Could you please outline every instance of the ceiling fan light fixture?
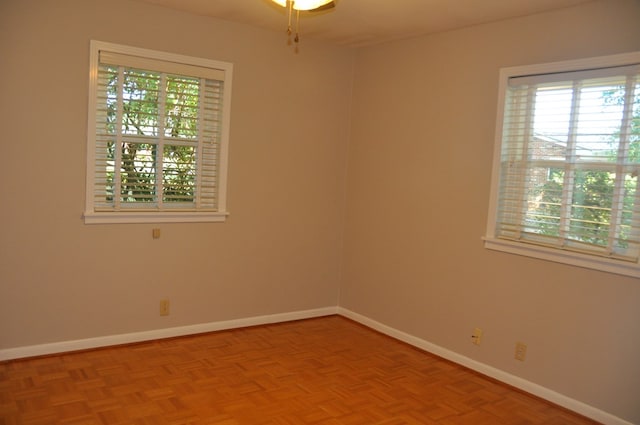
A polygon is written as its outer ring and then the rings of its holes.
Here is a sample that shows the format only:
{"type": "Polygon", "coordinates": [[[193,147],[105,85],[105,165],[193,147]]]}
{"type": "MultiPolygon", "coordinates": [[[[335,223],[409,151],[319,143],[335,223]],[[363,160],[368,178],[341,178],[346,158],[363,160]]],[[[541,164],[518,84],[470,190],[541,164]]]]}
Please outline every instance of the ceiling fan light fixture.
{"type": "MultiPolygon", "coordinates": [[[[290,0],[292,4],[292,9],[299,11],[307,11],[316,9],[326,5],[332,2],[334,0],[290,0]]],[[[271,0],[282,7],[287,7],[289,0],[271,0]]]]}

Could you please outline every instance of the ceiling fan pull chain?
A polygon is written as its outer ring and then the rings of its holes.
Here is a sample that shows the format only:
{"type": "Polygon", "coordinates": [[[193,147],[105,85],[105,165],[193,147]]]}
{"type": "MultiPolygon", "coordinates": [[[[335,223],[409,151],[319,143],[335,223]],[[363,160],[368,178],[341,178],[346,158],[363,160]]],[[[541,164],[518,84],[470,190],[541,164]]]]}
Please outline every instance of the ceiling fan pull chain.
{"type": "Polygon", "coordinates": [[[292,10],[294,1],[292,0],[287,0],[288,14],[287,12],[288,18],[288,23],[287,34],[290,36],[292,33],[292,27],[291,23],[292,17],[292,10]]]}
{"type": "Polygon", "coordinates": [[[296,12],[296,31],[295,40],[294,38],[295,43],[299,43],[299,36],[300,18],[300,12],[298,9],[296,12]]]}

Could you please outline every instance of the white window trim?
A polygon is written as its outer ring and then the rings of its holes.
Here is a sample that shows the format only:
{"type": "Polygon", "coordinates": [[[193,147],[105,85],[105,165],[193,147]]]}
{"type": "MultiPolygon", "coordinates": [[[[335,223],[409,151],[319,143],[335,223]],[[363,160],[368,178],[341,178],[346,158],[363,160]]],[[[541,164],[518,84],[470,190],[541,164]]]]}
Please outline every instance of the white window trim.
{"type": "Polygon", "coordinates": [[[111,43],[91,40],[90,45],[90,61],[87,138],[87,154],[84,223],[91,224],[135,223],[224,222],[229,214],[226,210],[230,115],[233,64],[219,61],[111,43]],[[217,195],[217,211],[134,211],[96,212],[94,208],[94,192],[96,119],[97,83],[100,51],[106,51],[126,55],[141,57],[180,64],[188,66],[207,67],[224,73],[224,90],[222,104],[223,109],[218,158],[217,195]]]}
{"type": "Polygon", "coordinates": [[[498,201],[498,190],[500,179],[500,168],[505,96],[508,83],[510,77],[551,73],[576,71],[636,64],[640,62],[640,51],[622,54],[575,60],[532,65],[501,68],[499,74],[499,87],[492,176],[487,228],[487,232],[483,238],[485,248],[498,251],[591,269],[638,278],[640,274],[640,264],[595,256],[532,244],[500,239],[495,237],[498,201]]]}

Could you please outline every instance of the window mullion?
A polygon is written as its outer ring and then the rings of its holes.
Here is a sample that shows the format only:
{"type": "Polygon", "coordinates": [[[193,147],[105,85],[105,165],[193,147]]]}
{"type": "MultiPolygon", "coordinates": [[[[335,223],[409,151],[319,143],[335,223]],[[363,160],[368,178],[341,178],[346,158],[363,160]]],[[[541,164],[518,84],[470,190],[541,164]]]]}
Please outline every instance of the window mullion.
{"type": "Polygon", "coordinates": [[[167,75],[163,72],[160,76],[160,82],[158,90],[158,115],[157,119],[158,125],[158,133],[155,162],[156,171],[155,178],[156,176],[155,186],[157,207],[159,210],[163,210],[164,202],[164,186],[163,182],[164,176],[164,170],[163,166],[164,158],[165,126],[166,106],[167,98],[166,94],[168,90],[167,81],[167,75]]]}
{"type": "Polygon", "coordinates": [[[196,138],[197,142],[196,153],[196,169],[194,197],[196,209],[200,209],[202,205],[201,192],[202,184],[203,162],[205,135],[204,126],[205,128],[205,120],[204,118],[206,113],[205,109],[206,105],[206,79],[202,78],[199,81],[198,112],[198,117],[196,125],[196,138]]]}
{"type": "Polygon", "coordinates": [[[120,66],[118,67],[117,88],[117,104],[115,130],[116,130],[116,138],[114,146],[114,185],[113,192],[114,209],[119,210],[121,206],[121,178],[122,162],[123,138],[122,134],[124,103],[124,93],[124,68],[120,66]]]}
{"type": "Polygon", "coordinates": [[[563,190],[560,217],[559,234],[559,244],[562,246],[566,245],[570,228],[570,223],[572,214],[573,192],[573,188],[575,179],[576,163],[577,130],[578,126],[582,84],[579,80],[573,83],[573,88],[567,145],[563,182],[563,190]]]}

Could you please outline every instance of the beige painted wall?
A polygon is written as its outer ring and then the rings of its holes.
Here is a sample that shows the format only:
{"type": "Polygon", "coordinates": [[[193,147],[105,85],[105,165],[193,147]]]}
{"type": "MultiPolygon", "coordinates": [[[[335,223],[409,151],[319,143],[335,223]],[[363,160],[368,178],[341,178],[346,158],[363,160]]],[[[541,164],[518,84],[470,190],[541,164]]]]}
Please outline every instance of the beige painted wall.
{"type": "Polygon", "coordinates": [[[354,51],[305,40],[299,56],[284,44],[283,35],[125,0],[11,0],[0,2],[0,121],[2,125],[0,181],[0,349],[341,305],[345,308],[640,424],[640,286],[638,280],[488,251],[483,248],[493,144],[498,67],[640,50],[640,3],[636,0],[605,0],[577,8],[354,51]],[[229,200],[230,218],[226,224],[163,224],[161,240],[151,240],[151,225],[83,225],[88,51],[91,38],[232,62],[235,66],[232,113],[229,200]],[[526,363],[512,361],[514,343],[520,339],[530,346],[526,363]],[[157,313],[159,298],[171,298],[172,314],[161,319],[157,313]],[[486,330],[482,346],[473,346],[468,336],[475,326],[486,330]],[[350,110],[352,80],[356,89],[350,110]]]}
{"type": "Polygon", "coordinates": [[[126,0],[7,0],[0,2],[0,105],[1,139],[0,194],[0,349],[307,310],[337,305],[343,222],[353,51],[305,40],[297,56],[287,44],[285,35],[126,0]],[[228,207],[231,214],[227,223],[161,225],[162,236],[158,241],[151,238],[152,225],[84,225],[81,217],[84,205],[89,39],[107,41],[231,62],[234,66],[228,207]],[[160,298],[171,300],[171,316],[161,318],[157,312],[160,298]]]}
{"type": "Polygon", "coordinates": [[[481,238],[485,232],[489,197],[499,68],[640,50],[640,2],[633,0],[606,0],[547,14],[515,19],[361,50],[357,53],[349,165],[344,270],[340,306],[463,355],[538,384],[635,423],[640,423],[640,280],[485,250],[481,238]],[[515,341],[528,343],[528,357],[524,363],[513,360],[515,341]],[[469,337],[476,326],[485,330],[482,346],[473,345],[469,337]]]}

